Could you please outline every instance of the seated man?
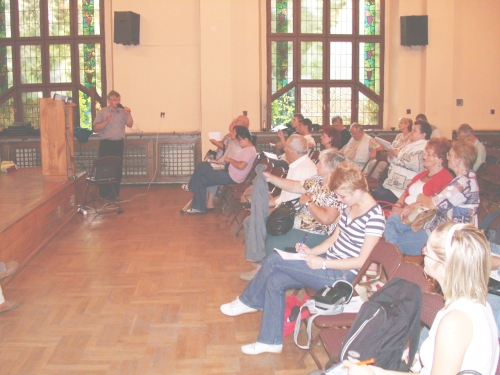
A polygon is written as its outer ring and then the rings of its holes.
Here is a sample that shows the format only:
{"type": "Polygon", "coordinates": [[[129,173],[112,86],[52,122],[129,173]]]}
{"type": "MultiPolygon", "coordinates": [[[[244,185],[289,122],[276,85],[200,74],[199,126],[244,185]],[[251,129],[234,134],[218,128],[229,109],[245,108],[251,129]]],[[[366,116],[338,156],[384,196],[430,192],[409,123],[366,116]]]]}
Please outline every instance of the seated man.
{"type": "Polygon", "coordinates": [[[394,148],[389,154],[388,160],[390,164],[388,175],[382,186],[373,191],[372,195],[376,200],[396,203],[408,186],[408,185],[416,175],[424,170],[424,162],[425,148],[427,144],[427,140],[431,137],[432,130],[430,126],[427,122],[418,121],[413,125],[413,129],[411,135],[410,142],[400,150],[394,148]]]}
{"type": "MultiPolygon", "coordinates": [[[[317,174],[317,168],[308,155],[307,141],[304,137],[296,134],[289,137],[286,143],[285,152],[287,160],[290,162],[286,180],[299,181],[303,184],[305,180],[317,174]]],[[[286,202],[300,197],[302,194],[287,191],[283,188],[279,196],[269,198],[269,207],[279,206],[282,202],[286,202]]],[[[248,254],[251,254],[255,249],[255,241],[251,238],[246,237],[251,232],[245,229],[245,241],[247,258],[249,258],[248,254]]],[[[258,271],[258,266],[251,271],[242,273],[239,278],[247,281],[252,279],[258,271]]],[[[251,218],[247,217],[245,226],[251,225],[251,218]]]]}
{"type": "Polygon", "coordinates": [[[296,129],[299,134],[303,136],[307,141],[308,148],[312,149],[315,148],[316,143],[310,132],[311,132],[312,126],[312,122],[310,119],[306,118],[304,119],[299,121],[299,123],[296,129]]]}
{"type": "MultiPolygon", "coordinates": [[[[300,121],[304,119],[303,115],[299,113],[295,113],[293,117],[291,123],[292,128],[294,133],[297,132],[297,127],[300,121]]],[[[281,149],[285,147],[286,142],[283,130],[279,130],[277,133],[278,137],[279,137],[280,141],[274,145],[277,149],[281,149]]]]}
{"type": "Polygon", "coordinates": [[[239,150],[239,146],[238,146],[236,141],[234,141],[234,137],[231,138],[231,129],[235,126],[244,126],[249,128],[249,119],[246,115],[241,115],[232,120],[229,127],[229,133],[225,135],[223,139],[219,141],[210,138],[210,142],[217,147],[221,151],[217,158],[219,158],[223,155],[230,157],[237,151],[239,150]]]}
{"type": "Polygon", "coordinates": [[[483,144],[479,141],[477,137],[475,137],[473,128],[469,125],[464,123],[465,124],[460,125],[457,131],[457,136],[458,140],[466,140],[473,143],[476,147],[478,152],[477,153],[477,158],[473,168],[476,172],[481,165],[486,161],[486,150],[483,144]]]}
{"type": "Polygon", "coordinates": [[[377,150],[383,150],[383,147],[378,144],[373,138],[365,133],[363,127],[357,123],[353,123],[350,128],[350,133],[352,137],[349,142],[339,151],[352,161],[353,161],[362,171],[369,159],[375,159],[377,150]]]}
{"type": "MultiPolygon", "coordinates": [[[[303,181],[317,173],[317,168],[315,163],[308,157],[308,151],[307,140],[302,135],[294,134],[287,139],[285,149],[286,160],[289,162],[288,171],[286,178],[292,180],[303,181]]],[[[280,196],[270,198],[269,206],[273,207],[277,206],[283,202],[286,202],[300,197],[302,194],[288,192],[282,189],[280,196]]]]}
{"type": "Polygon", "coordinates": [[[333,116],[331,120],[331,124],[334,128],[335,129],[340,132],[341,138],[341,144],[340,148],[342,148],[348,143],[351,138],[351,134],[348,129],[347,130],[343,124],[343,121],[341,116],[333,116]]]}
{"type": "MultiPolygon", "coordinates": [[[[430,138],[441,138],[442,136],[442,134],[439,128],[438,128],[434,125],[430,125],[432,130],[432,133],[430,138]]],[[[415,119],[415,121],[421,121],[429,123],[429,122],[425,114],[418,114],[415,119]]]]}

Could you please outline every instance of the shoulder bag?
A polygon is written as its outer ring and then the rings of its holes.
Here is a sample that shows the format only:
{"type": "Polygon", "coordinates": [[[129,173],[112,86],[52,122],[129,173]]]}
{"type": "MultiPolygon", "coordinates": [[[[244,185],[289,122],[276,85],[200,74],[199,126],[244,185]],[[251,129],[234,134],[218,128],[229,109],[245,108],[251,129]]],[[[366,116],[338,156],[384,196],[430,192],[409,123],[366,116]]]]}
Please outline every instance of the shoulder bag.
{"type": "Polygon", "coordinates": [[[282,203],[272,211],[267,220],[266,225],[267,233],[274,236],[283,235],[287,233],[292,228],[294,223],[295,215],[300,209],[299,198],[298,198],[282,203]]]}

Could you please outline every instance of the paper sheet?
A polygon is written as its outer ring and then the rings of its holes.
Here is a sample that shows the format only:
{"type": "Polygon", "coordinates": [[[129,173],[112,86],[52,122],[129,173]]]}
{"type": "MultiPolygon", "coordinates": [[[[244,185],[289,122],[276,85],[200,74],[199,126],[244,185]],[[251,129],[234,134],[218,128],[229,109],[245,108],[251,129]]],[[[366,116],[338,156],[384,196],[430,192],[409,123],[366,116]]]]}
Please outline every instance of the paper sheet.
{"type": "Polygon", "coordinates": [[[269,158],[274,159],[279,159],[279,158],[276,154],[264,151],[263,150],[264,155],[269,158]]]}
{"type": "Polygon", "coordinates": [[[377,137],[375,137],[375,139],[377,142],[378,143],[388,151],[394,150],[391,143],[381,138],[377,137]]]}
{"type": "Polygon", "coordinates": [[[222,136],[221,132],[209,132],[208,135],[209,139],[213,139],[217,141],[221,141],[222,140],[222,136]]]}
{"type": "Polygon", "coordinates": [[[282,250],[275,248],[273,249],[285,260],[305,260],[306,256],[305,254],[299,253],[292,253],[286,252],[282,250]]]}

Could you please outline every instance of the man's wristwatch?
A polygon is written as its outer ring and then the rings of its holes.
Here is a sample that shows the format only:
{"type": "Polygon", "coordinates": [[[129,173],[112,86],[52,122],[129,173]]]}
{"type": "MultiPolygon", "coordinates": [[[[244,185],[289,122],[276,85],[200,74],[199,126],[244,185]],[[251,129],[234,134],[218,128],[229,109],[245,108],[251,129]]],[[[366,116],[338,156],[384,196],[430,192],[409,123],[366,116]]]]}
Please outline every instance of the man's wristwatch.
{"type": "Polygon", "coordinates": [[[311,199],[309,202],[308,200],[305,204],[306,207],[310,206],[309,205],[312,201],[311,199]]]}
{"type": "Polygon", "coordinates": [[[325,260],[327,259],[323,260],[323,263],[321,268],[324,270],[326,270],[327,269],[326,264],[327,261],[325,260]]]}

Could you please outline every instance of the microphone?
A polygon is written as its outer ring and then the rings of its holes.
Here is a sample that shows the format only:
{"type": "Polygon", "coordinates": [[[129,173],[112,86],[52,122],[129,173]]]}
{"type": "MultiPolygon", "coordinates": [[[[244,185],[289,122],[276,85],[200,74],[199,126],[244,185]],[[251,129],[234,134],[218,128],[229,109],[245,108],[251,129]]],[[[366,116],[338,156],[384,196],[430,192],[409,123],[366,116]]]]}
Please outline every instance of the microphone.
{"type": "Polygon", "coordinates": [[[125,107],[120,103],[118,103],[117,106],[118,108],[122,109],[125,107]]]}

